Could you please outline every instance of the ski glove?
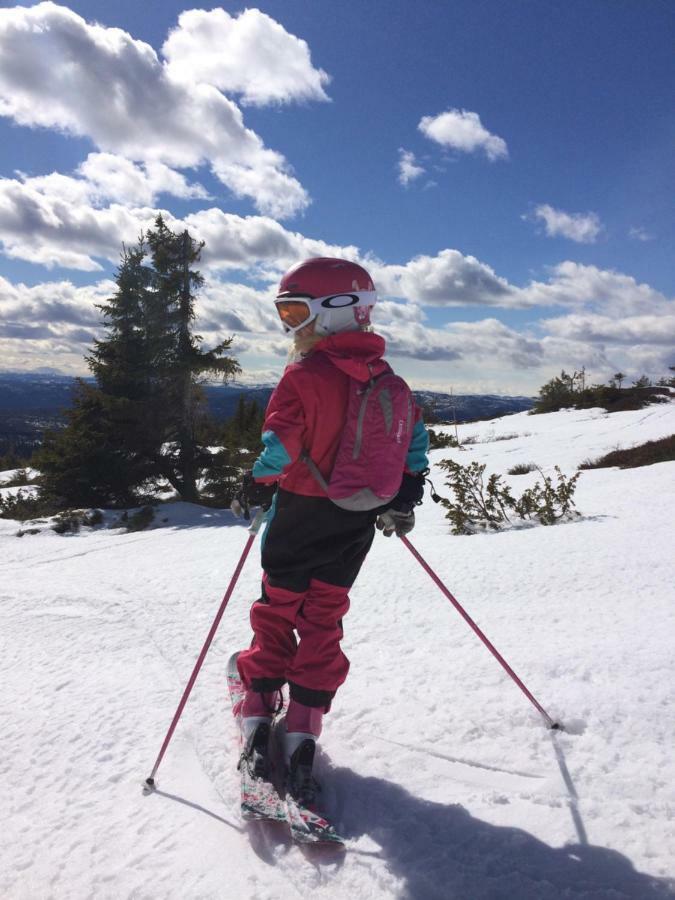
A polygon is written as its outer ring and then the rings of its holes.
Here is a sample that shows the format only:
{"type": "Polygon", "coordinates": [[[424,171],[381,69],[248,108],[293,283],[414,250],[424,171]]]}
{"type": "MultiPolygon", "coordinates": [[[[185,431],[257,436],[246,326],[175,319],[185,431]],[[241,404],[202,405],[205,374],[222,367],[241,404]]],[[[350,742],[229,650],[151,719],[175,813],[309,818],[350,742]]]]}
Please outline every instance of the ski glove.
{"type": "Polygon", "coordinates": [[[412,509],[406,511],[389,508],[377,517],[376,523],[376,527],[383,532],[384,536],[388,537],[395,533],[399,537],[406,535],[414,528],[415,522],[415,517],[412,509]]]}
{"type": "Polygon", "coordinates": [[[390,506],[377,517],[376,527],[383,532],[384,536],[388,537],[395,533],[399,537],[408,534],[415,526],[414,506],[422,502],[426,474],[428,470],[418,473],[404,473],[399,491],[396,496],[391,502],[390,506]]]}
{"type": "Polygon", "coordinates": [[[250,470],[244,474],[240,485],[231,504],[232,511],[238,516],[243,516],[246,520],[250,520],[250,507],[257,506],[265,510],[270,509],[277,487],[276,482],[270,483],[257,483],[250,470]]]}

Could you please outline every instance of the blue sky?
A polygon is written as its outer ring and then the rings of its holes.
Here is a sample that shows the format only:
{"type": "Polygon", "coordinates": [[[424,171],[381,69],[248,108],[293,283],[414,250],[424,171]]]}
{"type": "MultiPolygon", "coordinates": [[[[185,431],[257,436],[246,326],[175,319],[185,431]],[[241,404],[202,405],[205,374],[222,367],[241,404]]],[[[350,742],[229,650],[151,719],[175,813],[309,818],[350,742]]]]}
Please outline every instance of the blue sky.
{"type": "Polygon", "coordinates": [[[248,381],[272,380],[283,369],[286,347],[271,304],[279,274],[296,260],[313,255],[346,255],[369,267],[382,298],[375,318],[396,368],[418,387],[531,394],[558,370],[586,367],[592,379],[604,380],[616,371],[659,377],[675,362],[675,269],[673,265],[674,5],[666,0],[568,0],[564,5],[525,0],[462,0],[458,2],[267,2],[248,9],[118,1],[0,7],[0,368],[84,371],[82,358],[99,325],[94,304],[108,293],[119,247],[149,225],[156,210],[206,241],[199,329],[209,342],[231,333],[248,381]]]}

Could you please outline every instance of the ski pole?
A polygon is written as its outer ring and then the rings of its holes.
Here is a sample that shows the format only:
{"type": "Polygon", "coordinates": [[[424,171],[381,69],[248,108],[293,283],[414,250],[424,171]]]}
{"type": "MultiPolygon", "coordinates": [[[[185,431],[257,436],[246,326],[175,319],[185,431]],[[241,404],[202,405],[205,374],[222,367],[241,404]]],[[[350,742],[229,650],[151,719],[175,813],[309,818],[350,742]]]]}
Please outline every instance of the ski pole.
{"type": "Polygon", "coordinates": [[[144,782],[144,792],[150,792],[156,788],[155,776],[189,697],[207,653],[218,628],[226,607],[232,594],[252,545],[265,517],[265,511],[260,507],[248,529],[249,536],[239,561],[236,567],[212,625],[202,648],[182,697],[174,715],[156,761],[150,775],[144,782]]]}
{"type": "Polygon", "coordinates": [[[563,727],[551,717],[536,699],[502,656],[439,578],[407,538],[402,534],[401,540],[464,619],[505,670],[543,717],[550,729],[559,730],[563,727]]]}

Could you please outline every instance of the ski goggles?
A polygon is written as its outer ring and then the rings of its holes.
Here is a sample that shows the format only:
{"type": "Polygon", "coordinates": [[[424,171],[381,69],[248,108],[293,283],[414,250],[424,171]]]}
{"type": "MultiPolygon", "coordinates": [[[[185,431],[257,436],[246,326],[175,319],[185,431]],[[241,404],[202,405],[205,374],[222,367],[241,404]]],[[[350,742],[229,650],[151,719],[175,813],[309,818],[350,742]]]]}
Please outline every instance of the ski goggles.
{"type": "Polygon", "coordinates": [[[275,302],[278,314],[286,331],[294,333],[311,323],[321,312],[352,307],[373,306],[377,300],[377,291],[355,291],[348,293],[334,294],[313,298],[306,295],[294,295],[277,298],[275,302]]]}

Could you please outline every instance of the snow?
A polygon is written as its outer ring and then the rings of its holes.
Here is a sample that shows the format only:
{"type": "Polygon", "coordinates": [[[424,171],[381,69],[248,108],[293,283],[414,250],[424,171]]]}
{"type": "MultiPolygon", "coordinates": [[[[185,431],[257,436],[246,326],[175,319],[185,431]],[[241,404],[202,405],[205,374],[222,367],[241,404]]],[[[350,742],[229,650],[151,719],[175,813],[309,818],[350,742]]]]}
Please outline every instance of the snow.
{"type": "Polygon", "coordinates": [[[38,476],[39,474],[38,470],[30,467],[15,469],[0,471],[0,486],[16,479],[17,477],[22,476],[22,481],[25,474],[25,482],[38,476]]]}
{"type": "Polygon", "coordinates": [[[38,487],[30,485],[22,485],[20,486],[0,487],[0,497],[4,497],[4,498],[17,496],[20,492],[23,497],[29,497],[35,495],[38,491],[38,487]]]}
{"type": "MultiPolygon", "coordinates": [[[[235,739],[224,676],[227,657],[249,642],[248,605],[258,594],[259,570],[255,546],[158,775],[159,792],[145,797],[141,791],[248,534],[231,513],[174,502],[161,508],[153,528],[136,534],[100,527],[61,537],[47,529],[17,540],[18,523],[0,519],[0,736],[0,781],[5,811],[0,843],[0,896],[5,900],[45,898],[369,898],[672,898],[675,853],[673,637],[675,630],[672,510],[675,505],[675,462],[640,468],[583,471],[575,495],[582,518],[572,523],[461,537],[451,536],[441,508],[426,500],[410,539],[551,715],[565,723],[565,732],[552,732],[400,542],[379,536],[353,591],[344,644],[353,668],[325,721],[320,764],[328,808],[347,841],[346,853],[291,845],[283,827],[243,824],[239,818],[235,739]]],[[[478,437],[466,450],[434,450],[433,460],[479,461],[501,474],[518,462],[535,462],[548,474],[556,463],[570,476],[583,459],[675,433],[675,402],[608,416],[599,410],[568,411],[542,416],[517,415],[460,427],[460,437],[478,437]]],[[[505,477],[517,492],[538,475],[505,477]]],[[[446,494],[442,472],[435,471],[436,488],[446,494]]]]}

